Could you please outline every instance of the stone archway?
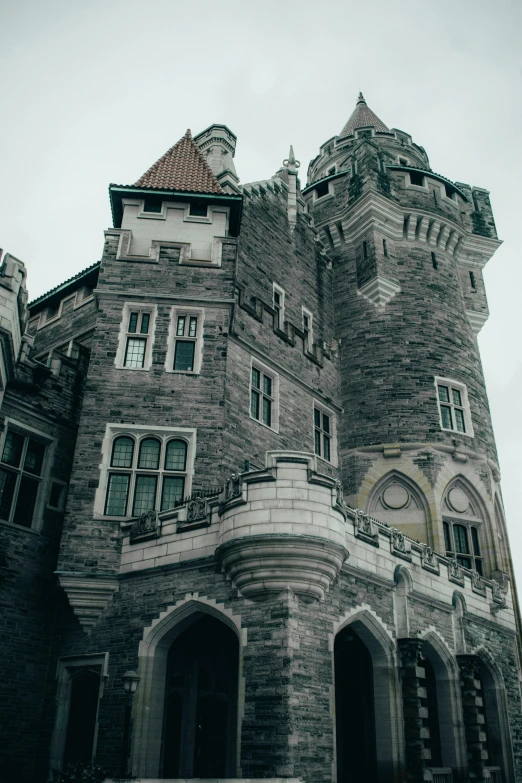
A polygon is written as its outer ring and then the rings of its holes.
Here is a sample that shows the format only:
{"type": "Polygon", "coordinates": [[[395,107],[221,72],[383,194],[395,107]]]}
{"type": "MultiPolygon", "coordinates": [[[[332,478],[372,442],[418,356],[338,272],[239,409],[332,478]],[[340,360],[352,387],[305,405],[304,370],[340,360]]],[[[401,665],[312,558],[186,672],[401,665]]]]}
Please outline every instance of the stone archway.
{"type": "Polygon", "coordinates": [[[397,779],[402,766],[403,750],[402,712],[394,642],[386,628],[372,611],[364,608],[354,611],[334,627],[334,665],[336,689],[336,757],[339,783],[352,779],[363,779],[369,783],[391,783],[397,779]],[[350,705],[340,706],[339,701],[351,690],[360,703],[366,700],[359,733],[371,746],[359,771],[364,777],[353,777],[355,769],[347,767],[350,762],[345,751],[341,751],[337,744],[342,740],[343,728],[351,727],[351,721],[346,719],[346,711],[350,705]],[[354,666],[354,678],[339,669],[344,667],[354,666]],[[357,685],[357,663],[365,675],[357,685]],[[353,645],[353,653],[342,653],[349,645],[353,645]],[[344,721],[344,727],[339,725],[339,721],[344,721]]]}
{"type": "MultiPolygon", "coordinates": [[[[139,648],[139,662],[138,673],[141,679],[133,707],[133,714],[135,727],[132,746],[132,774],[139,777],[161,778],[164,759],[162,745],[165,729],[166,683],[169,664],[169,653],[174,643],[190,630],[195,628],[198,622],[206,618],[212,618],[228,627],[237,639],[238,656],[233,724],[228,729],[234,735],[229,745],[229,757],[226,763],[226,777],[237,777],[240,727],[244,689],[241,673],[243,643],[240,619],[212,601],[196,595],[185,599],[167,610],[145,630],[139,648]]],[[[202,709],[201,694],[196,694],[193,709],[202,709]]],[[[171,712],[171,721],[176,717],[171,712]]]]}

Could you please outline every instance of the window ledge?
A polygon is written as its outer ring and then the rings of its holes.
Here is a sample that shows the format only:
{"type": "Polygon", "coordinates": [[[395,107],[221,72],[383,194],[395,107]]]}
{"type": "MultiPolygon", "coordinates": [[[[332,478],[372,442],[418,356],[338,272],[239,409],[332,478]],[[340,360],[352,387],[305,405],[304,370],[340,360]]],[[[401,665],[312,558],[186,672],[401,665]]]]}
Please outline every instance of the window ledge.
{"type": "Polygon", "coordinates": [[[0,525],[6,526],[8,528],[21,532],[21,531],[29,533],[33,535],[39,535],[41,531],[32,527],[31,528],[11,522],[4,520],[0,519],[0,525]]]}
{"type": "Polygon", "coordinates": [[[267,425],[263,422],[257,419],[250,414],[250,419],[256,423],[273,432],[278,433],[279,433],[279,427],[275,428],[271,426],[267,425]]]}

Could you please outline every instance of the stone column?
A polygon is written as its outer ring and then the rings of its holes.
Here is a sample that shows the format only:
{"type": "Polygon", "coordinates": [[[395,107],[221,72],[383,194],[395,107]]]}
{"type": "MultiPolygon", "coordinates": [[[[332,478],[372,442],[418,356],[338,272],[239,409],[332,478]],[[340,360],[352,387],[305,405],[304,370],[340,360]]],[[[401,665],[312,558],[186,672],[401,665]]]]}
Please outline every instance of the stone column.
{"type": "Polygon", "coordinates": [[[457,659],[460,671],[460,680],[462,699],[470,780],[479,783],[486,780],[484,771],[488,761],[487,740],[482,692],[482,685],[480,679],[479,663],[475,657],[470,655],[458,655],[457,659]]]}
{"type": "Polygon", "coordinates": [[[425,670],[422,665],[422,650],[423,640],[415,638],[398,639],[401,662],[403,705],[404,716],[407,780],[413,783],[419,783],[426,780],[432,780],[428,769],[431,753],[429,746],[430,732],[427,724],[428,712],[426,700],[427,694],[425,683],[425,670]]]}

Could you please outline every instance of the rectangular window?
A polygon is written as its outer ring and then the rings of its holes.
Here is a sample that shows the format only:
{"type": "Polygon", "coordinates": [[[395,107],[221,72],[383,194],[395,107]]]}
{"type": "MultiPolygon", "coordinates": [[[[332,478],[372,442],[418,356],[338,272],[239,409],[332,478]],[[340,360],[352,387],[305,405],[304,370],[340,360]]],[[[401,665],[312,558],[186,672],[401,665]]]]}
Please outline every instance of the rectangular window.
{"type": "Polygon", "coordinates": [[[275,328],[283,331],[284,325],[284,320],[285,316],[284,312],[285,306],[285,291],[275,283],[273,283],[273,308],[275,312],[275,328]]]}
{"type": "Polygon", "coordinates": [[[273,429],[277,429],[277,421],[276,400],[278,381],[278,377],[273,373],[263,366],[258,366],[252,365],[251,372],[250,399],[250,417],[273,429]]]}
{"type": "Polygon", "coordinates": [[[333,432],[332,421],[332,414],[326,413],[321,409],[314,407],[314,449],[316,454],[328,462],[332,461],[332,436],[333,432]]]}
{"type": "Polygon", "coordinates": [[[469,271],[469,275],[471,288],[473,291],[476,291],[476,282],[475,275],[473,271],[469,271]]]}
{"type": "Polygon", "coordinates": [[[385,257],[388,257],[388,252],[386,239],[383,239],[383,253],[385,257]]]}
{"type": "Polygon", "coordinates": [[[206,204],[196,203],[191,203],[189,207],[189,215],[195,217],[207,217],[208,211],[208,207],[206,204]]]}
{"type": "MultiPolygon", "coordinates": [[[[199,372],[201,361],[202,329],[202,311],[184,311],[174,310],[172,316],[173,320],[171,330],[174,334],[173,342],[167,353],[168,370],[178,372],[199,372]]],[[[173,341],[169,337],[169,342],[173,341]]]]}
{"type": "Polygon", "coordinates": [[[158,214],[162,212],[162,202],[155,202],[149,199],[145,199],[143,209],[144,212],[153,213],[158,213],[158,214]]]}
{"type": "Polygon", "coordinates": [[[434,252],[431,252],[432,265],[434,270],[437,270],[438,268],[438,263],[436,255],[434,252]]]}
{"type": "Polygon", "coordinates": [[[41,482],[46,445],[42,442],[30,436],[24,435],[14,430],[8,429],[4,443],[0,465],[0,518],[25,527],[32,527],[35,509],[41,482]]]}
{"type": "Polygon", "coordinates": [[[302,307],[302,327],[304,335],[304,347],[307,352],[311,352],[313,344],[313,316],[311,312],[304,307],[302,307]]]}
{"type": "Polygon", "coordinates": [[[117,354],[116,362],[117,366],[121,366],[129,369],[149,369],[151,358],[152,311],[138,307],[126,306],[124,309],[124,331],[123,335],[124,343],[124,352],[120,365],[117,354]]]}
{"type": "Polygon", "coordinates": [[[436,379],[437,394],[441,425],[442,429],[458,432],[469,435],[473,435],[466,387],[462,384],[444,379],[436,379]]]}
{"type": "Polygon", "coordinates": [[[328,195],[329,191],[329,184],[328,182],[325,182],[318,184],[315,189],[315,198],[318,199],[327,195],[328,195]]]}
{"type": "Polygon", "coordinates": [[[418,172],[411,171],[410,174],[410,183],[413,185],[419,186],[423,186],[424,184],[424,176],[422,173],[418,172]]]}

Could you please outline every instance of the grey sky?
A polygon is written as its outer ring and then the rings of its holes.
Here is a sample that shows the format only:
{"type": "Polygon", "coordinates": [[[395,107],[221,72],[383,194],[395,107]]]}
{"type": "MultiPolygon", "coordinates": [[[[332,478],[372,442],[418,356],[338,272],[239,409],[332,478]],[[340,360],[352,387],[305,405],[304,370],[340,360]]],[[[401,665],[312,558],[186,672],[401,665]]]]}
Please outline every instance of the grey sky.
{"type": "Polygon", "coordinates": [[[502,245],[485,270],[491,317],[479,336],[501,463],[504,496],[519,584],[522,589],[522,459],[522,350],[519,311],[522,286],[519,191],[522,179],[519,132],[522,125],[522,3],[518,0],[405,0],[364,2],[219,1],[137,0],[3,0],[0,10],[1,143],[0,148],[0,245],[22,259],[28,267],[30,298],[34,298],[99,259],[103,235],[111,220],[107,191],[108,183],[131,184],[190,127],[194,134],[216,121],[227,124],[238,136],[236,166],[242,182],[268,178],[280,167],[291,142],[302,165],[302,178],[321,143],[340,132],[361,89],[370,106],[387,125],[408,131],[428,152],[433,169],[446,177],[489,189],[502,245]]]}

